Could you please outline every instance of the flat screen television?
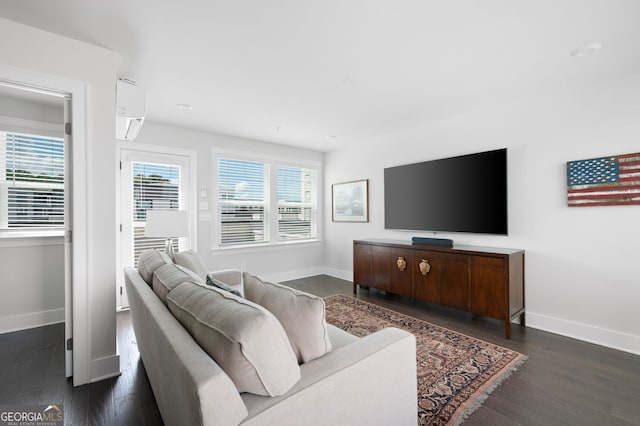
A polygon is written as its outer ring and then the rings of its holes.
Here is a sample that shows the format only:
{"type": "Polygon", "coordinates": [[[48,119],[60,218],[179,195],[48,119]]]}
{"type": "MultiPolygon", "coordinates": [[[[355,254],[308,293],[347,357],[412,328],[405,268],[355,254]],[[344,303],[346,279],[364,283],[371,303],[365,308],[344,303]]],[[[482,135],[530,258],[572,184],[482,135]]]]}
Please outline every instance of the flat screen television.
{"type": "Polygon", "coordinates": [[[508,231],[507,202],[507,149],[489,151],[387,168],[384,172],[385,229],[441,232],[456,232],[507,235],[508,231]]]}

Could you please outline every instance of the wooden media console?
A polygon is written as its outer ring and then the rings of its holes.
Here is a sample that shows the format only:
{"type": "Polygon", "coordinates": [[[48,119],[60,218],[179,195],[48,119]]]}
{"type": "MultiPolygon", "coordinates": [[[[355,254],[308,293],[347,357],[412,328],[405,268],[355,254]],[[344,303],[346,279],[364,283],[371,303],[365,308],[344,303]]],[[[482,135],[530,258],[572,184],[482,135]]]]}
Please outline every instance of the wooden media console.
{"type": "Polygon", "coordinates": [[[480,315],[491,317],[504,321],[504,332],[506,339],[511,337],[511,321],[519,315],[521,324],[525,326],[524,281],[524,250],[455,245],[451,247],[417,245],[395,240],[354,240],[353,245],[353,261],[354,267],[353,290],[356,294],[358,285],[376,288],[387,292],[406,296],[480,315]]]}

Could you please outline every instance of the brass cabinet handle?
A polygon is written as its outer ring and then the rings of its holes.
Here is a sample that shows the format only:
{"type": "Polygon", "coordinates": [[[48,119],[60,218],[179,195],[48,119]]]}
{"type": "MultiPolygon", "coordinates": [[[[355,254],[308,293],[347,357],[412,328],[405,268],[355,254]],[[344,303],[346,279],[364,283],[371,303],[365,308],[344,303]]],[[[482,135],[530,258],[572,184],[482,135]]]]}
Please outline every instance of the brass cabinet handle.
{"type": "Polygon", "coordinates": [[[422,275],[427,275],[429,272],[431,268],[431,265],[430,265],[428,260],[424,259],[422,259],[422,260],[419,264],[419,268],[422,275]]]}
{"type": "Polygon", "coordinates": [[[404,257],[400,256],[399,256],[396,261],[398,269],[402,272],[406,269],[407,263],[404,257]]]}

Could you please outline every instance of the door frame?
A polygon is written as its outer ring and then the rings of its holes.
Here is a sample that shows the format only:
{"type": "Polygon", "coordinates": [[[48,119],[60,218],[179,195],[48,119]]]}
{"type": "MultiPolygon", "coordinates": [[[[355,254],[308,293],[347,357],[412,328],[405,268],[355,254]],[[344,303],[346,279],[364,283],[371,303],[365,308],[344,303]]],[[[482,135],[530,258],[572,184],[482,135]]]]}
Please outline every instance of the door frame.
{"type": "Polygon", "coordinates": [[[73,376],[73,345],[69,343],[69,339],[73,339],[73,316],[66,314],[68,307],[72,309],[73,305],[73,201],[73,131],[68,130],[66,123],[73,123],[72,113],[73,109],[72,98],[64,98],[64,118],[63,128],[65,153],[64,164],[64,238],[65,288],[65,375],[68,378],[73,376]]]}
{"type": "Polygon", "coordinates": [[[91,382],[91,311],[88,269],[88,249],[87,184],[87,120],[86,103],[87,87],[84,82],[52,76],[27,70],[15,68],[0,64],[0,80],[27,88],[40,88],[47,91],[69,94],[71,98],[71,126],[73,137],[70,170],[75,180],[72,190],[73,243],[71,273],[72,289],[65,289],[73,294],[65,296],[65,324],[71,323],[71,334],[73,341],[72,373],[74,386],[91,382]],[[71,306],[67,305],[71,300],[71,306]]]}
{"type": "MultiPolygon", "coordinates": [[[[126,141],[118,141],[118,160],[121,161],[124,152],[137,152],[141,155],[147,155],[151,156],[156,155],[174,155],[189,158],[189,182],[187,188],[189,192],[189,200],[185,207],[189,212],[189,217],[191,229],[191,235],[188,248],[193,249],[197,249],[197,210],[198,204],[197,193],[198,183],[197,179],[198,175],[198,160],[197,151],[193,150],[140,142],[126,141]]],[[[116,275],[117,279],[116,292],[116,300],[119,300],[118,295],[120,287],[124,287],[123,262],[123,232],[118,232],[116,248],[116,275]]],[[[124,219],[122,209],[122,164],[117,177],[116,187],[118,192],[116,199],[117,219],[119,224],[123,224],[124,219]]]]}

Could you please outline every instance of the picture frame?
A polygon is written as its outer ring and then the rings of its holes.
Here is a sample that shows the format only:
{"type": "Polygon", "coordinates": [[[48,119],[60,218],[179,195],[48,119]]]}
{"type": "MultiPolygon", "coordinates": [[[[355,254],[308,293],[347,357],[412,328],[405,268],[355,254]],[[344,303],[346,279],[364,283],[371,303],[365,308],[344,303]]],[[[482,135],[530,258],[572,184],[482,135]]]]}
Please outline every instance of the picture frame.
{"type": "Polygon", "coordinates": [[[332,222],[369,222],[368,189],[368,179],[361,180],[334,184],[332,186],[332,222]]]}

